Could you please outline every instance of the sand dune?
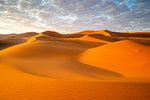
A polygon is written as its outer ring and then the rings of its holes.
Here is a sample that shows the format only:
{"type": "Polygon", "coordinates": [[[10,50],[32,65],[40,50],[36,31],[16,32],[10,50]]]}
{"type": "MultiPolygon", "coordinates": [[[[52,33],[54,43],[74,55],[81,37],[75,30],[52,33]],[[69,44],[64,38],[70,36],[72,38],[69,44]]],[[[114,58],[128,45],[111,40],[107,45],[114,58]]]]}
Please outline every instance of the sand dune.
{"type": "Polygon", "coordinates": [[[88,41],[94,42],[105,43],[110,43],[110,42],[103,40],[102,40],[88,36],[89,35],[85,35],[85,36],[78,38],[67,38],[64,40],[75,40],[88,41]]]}
{"type": "Polygon", "coordinates": [[[25,33],[17,34],[13,36],[10,37],[12,38],[23,38],[30,37],[34,36],[38,34],[37,32],[27,32],[25,33]]]}
{"type": "Polygon", "coordinates": [[[26,42],[29,38],[31,38],[39,33],[33,32],[26,32],[28,33],[16,34],[12,34],[0,35],[0,50],[2,50],[15,45],[26,42]]]}
{"type": "Polygon", "coordinates": [[[124,32],[122,33],[126,33],[137,34],[150,34],[150,32],[124,32]]]}
{"type": "Polygon", "coordinates": [[[0,50],[2,50],[15,45],[25,42],[27,40],[16,38],[2,38],[4,39],[0,39],[0,50]]]}
{"type": "Polygon", "coordinates": [[[0,52],[0,56],[14,57],[19,56],[24,56],[22,57],[26,56],[28,57],[29,56],[33,57],[36,56],[41,56],[39,55],[46,57],[44,56],[49,56],[55,54],[55,52],[59,54],[60,52],[60,54],[64,54],[65,55],[66,53],[76,55],[76,53],[82,52],[88,48],[89,48],[89,46],[83,45],[78,44],[70,43],[55,41],[40,41],[36,40],[38,41],[32,41],[34,42],[28,41],[25,43],[21,44],[5,49],[1,51],[0,52]]]}
{"type": "Polygon", "coordinates": [[[141,78],[141,77],[145,78],[149,78],[150,76],[149,69],[150,71],[150,60],[149,62],[150,56],[150,47],[148,46],[143,45],[132,41],[126,40],[125,41],[121,41],[112,43],[102,46],[90,49],[86,51],[79,57],[79,61],[80,61],[86,64],[92,65],[97,67],[102,68],[116,72],[120,73],[127,77],[134,77],[141,78]]]}
{"type": "Polygon", "coordinates": [[[77,44],[63,42],[55,41],[35,41],[37,37],[44,35],[41,33],[30,39],[26,42],[22,44],[15,46],[9,48],[1,51],[0,53],[0,57],[7,60],[9,62],[16,65],[17,66],[22,66],[18,68],[21,69],[23,69],[23,71],[30,73],[47,77],[51,77],[64,79],[79,80],[84,80],[89,78],[94,79],[101,79],[101,77],[104,78],[104,76],[109,77],[120,77],[123,75],[111,71],[99,68],[95,68],[95,67],[80,63],[75,60],[76,55],[80,54],[82,52],[90,47],[88,46],[77,44]]]}
{"type": "Polygon", "coordinates": [[[122,77],[124,76],[118,73],[103,69],[99,68],[98,68],[84,64],[81,63],[69,58],[65,57],[61,57],[57,55],[58,56],[53,57],[41,58],[32,58],[24,59],[12,59],[6,61],[17,67],[14,67],[26,73],[39,76],[51,78],[55,79],[72,80],[79,80],[83,81],[88,80],[88,81],[101,80],[106,80],[110,78],[117,77],[122,77]]]}
{"type": "Polygon", "coordinates": [[[48,35],[42,34],[44,33],[40,33],[36,35],[26,41],[26,43],[35,41],[39,40],[44,41],[51,41],[56,40],[56,38],[48,35]]]}
{"type": "Polygon", "coordinates": [[[23,71],[18,70],[14,67],[11,65],[5,63],[7,62],[0,62],[0,79],[1,77],[0,84],[0,99],[3,100],[97,100],[101,99],[102,100],[106,100],[109,98],[112,100],[132,100],[130,99],[139,100],[146,100],[150,97],[149,93],[150,89],[150,85],[146,83],[126,83],[106,82],[92,81],[94,82],[88,81],[72,81],[56,79],[51,78],[47,78],[30,74],[22,72],[23,71]]]}
{"type": "Polygon", "coordinates": [[[63,35],[59,33],[54,31],[45,31],[41,33],[43,34],[54,37],[61,37],[63,35]]]}
{"type": "Polygon", "coordinates": [[[95,38],[91,37],[87,35],[84,35],[84,36],[76,38],[61,38],[58,40],[62,41],[75,43],[80,44],[92,46],[99,46],[103,45],[107,43],[111,43],[108,41],[107,41],[95,38]]]}
{"type": "Polygon", "coordinates": [[[80,32],[76,33],[73,34],[82,34],[86,35],[95,34],[101,34],[105,36],[111,36],[107,31],[107,30],[96,31],[92,30],[87,30],[85,31],[80,32]]]}
{"type": "Polygon", "coordinates": [[[14,33],[10,34],[0,34],[0,39],[11,37],[17,35],[14,33]]]}
{"type": "Polygon", "coordinates": [[[118,36],[125,37],[144,37],[145,38],[150,37],[150,32],[116,32],[108,30],[94,31],[90,30],[88,31],[84,31],[77,33],[74,34],[89,34],[87,35],[95,34],[99,34],[110,37],[113,37],[117,38],[118,36]]]}
{"type": "Polygon", "coordinates": [[[117,37],[115,36],[119,37],[117,36],[122,37],[142,37],[146,38],[150,37],[150,32],[115,32],[107,30],[108,33],[112,35],[110,36],[117,37]]]}
{"type": "Polygon", "coordinates": [[[106,41],[111,42],[119,41],[119,39],[110,37],[100,34],[91,34],[88,36],[99,39],[106,41]]]}
{"type": "Polygon", "coordinates": [[[149,39],[144,37],[126,37],[124,38],[128,40],[121,41],[118,37],[114,36],[106,30],[100,31],[86,31],[80,32],[83,34],[66,34],[64,35],[57,32],[49,31],[44,32],[37,34],[29,34],[17,36],[10,35],[0,36],[1,41],[3,37],[3,41],[4,39],[7,44],[9,37],[11,43],[12,39],[14,39],[14,43],[18,38],[25,41],[21,43],[8,48],[4,49],[0,51],[0,100],[100,100],[109,100],[107,99],[116,100],[148,100],[150,97],[149,90],[150,92],[150,76],[149,72],[150,68],[150,51],[150,47],[146,45],[148,45],[149,39]]]}

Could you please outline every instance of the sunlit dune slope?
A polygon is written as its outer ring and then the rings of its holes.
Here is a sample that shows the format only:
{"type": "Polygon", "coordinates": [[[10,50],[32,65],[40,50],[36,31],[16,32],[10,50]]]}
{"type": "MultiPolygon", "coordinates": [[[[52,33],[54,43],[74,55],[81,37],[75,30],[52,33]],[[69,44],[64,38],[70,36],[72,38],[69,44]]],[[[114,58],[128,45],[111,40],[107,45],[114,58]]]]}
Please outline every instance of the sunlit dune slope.
{"type": "Polygon", "coordinates": [[[32,42],[37,40],[46,41],[51,41],[56,40],[56,38],[48,35],[42,34],[44,33],[40,33],[36,35],[26,41],[25,43],[32,42]]]}
{"type": "Polygon", "coordinates": [[[95,34],[101,34],[105,36],[111,36],[107,31],[107,30],[96,31],[92,30],[85,30],[87,31],[83,31],[78,33],[73,33],[76,34],[82,34],[86,35],[95,34]]]}
{"type": "Polygon", "coordinates": [[[136,77],[141,78],[141,77],[145,78],[149,78],[150,76],[150,47],[148,46],[143,45],[132,41],[126,40],[122,41],[112,43],[98,47],[90,49],[86,51],[82,54],[80,55],[79,60],[81,62],[101,68],[102,68],[116,72],[120,73],[127,77],[136,77]]]}
{"type": "Polygon", "coordinates": [[[75,58],[78,55],[82,52],[91,47],[83,45],[78,44],[70,43],[55,41],[39,41],[37,40],[35,41],[36,38],[41,36],[44,34],[39,34],[24,43],[14,46],[1,51],[0,53],[0,57],[8,61],[8,62],[21,67],[16,67],[19,69],[24,71],[25,72],[41,76],[58,78],[65,79],[75,80],[100,79],[105,77],[103,76],[110,77],[122,77],[122,75],[118,73],[103,69],[99,68],[98,68],[84,64],[81,63],[76,61],[75,58]]]}
{"type": "Polygon", "coordinates": [[[28,56],[32,57],[41,55],[42,56],[47,56],[52,55],[56,53],[60,53],[65,55],[65,53],[75,54],[74,55],[77,53],[82,52],[88,48],[90,47],[78,44],[70,43],[55,41],[38,41],[40,40],[34,41],[34,37],[32,43],[32,39],[22,44],[17,45],[3,50],[0,52],[0,56],[14,57],[19,56],[24,56],[22,57],[27,56],[28,58],[28,56]]]}

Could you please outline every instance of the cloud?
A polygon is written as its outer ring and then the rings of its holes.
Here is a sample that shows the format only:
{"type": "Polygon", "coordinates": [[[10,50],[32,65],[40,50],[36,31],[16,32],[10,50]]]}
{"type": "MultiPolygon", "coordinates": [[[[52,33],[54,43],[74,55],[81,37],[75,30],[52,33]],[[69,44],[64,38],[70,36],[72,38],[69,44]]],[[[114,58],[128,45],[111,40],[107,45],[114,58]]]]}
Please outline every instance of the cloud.
{"type": "Polygon", "coordinates": [[[31,30],[36,31],[52,30],[57,31],[63,33],[71,33],[89,29],[97,30],[108,29],[116,31],[150,31],[149,27],[150,25],[150,9],[149,4],[150,6],[150,1],[148,0],[0,0],[0,23],[1,21],[0,27],[3,27],[3,30],[7,28],[7,32],[13,30],[18,30],[15,32],[33,31],[31,30]],[[27,27],[29,28],[24,28],[27,27]]]}

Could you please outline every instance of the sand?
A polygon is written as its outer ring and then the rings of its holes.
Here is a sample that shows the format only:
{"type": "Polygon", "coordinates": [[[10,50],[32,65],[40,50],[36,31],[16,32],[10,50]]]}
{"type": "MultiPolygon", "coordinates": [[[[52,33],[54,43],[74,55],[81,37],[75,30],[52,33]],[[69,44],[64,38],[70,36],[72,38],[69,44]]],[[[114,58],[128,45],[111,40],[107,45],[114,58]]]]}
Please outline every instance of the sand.
{"type": "Polygon", "coordinates": [[[87,35],[94,34],[101,34],[105,36],[110,36],[112,35],[108,33],[107,30],[96,31],[92,30],[88,30],[80,32],[76,33],[73,34],[83,34],[87,35]]]}
{"type": "Polygon", "coordinates": [[[93,46],[93,47],[98,46],[100,46],[111,42],[104,40],[102,39],[104,38],[98,39],[87,35],[83,35],[85,36],[74,38],[61,38],[58,40],[66,42],[75,43],[86,45],[93,46]]]}
{"type": "Polygon", "coordinates": [[[102,68],[110,70],[122,74],[127,77],[139,77],[148,78],[149,80],[150,75],[149,71],[150,69],[150,65],[149,67],[150,61],[149,62],[150,56],[150,47],[145,45],[140,44],[129,40],[123,40],[125,41],[121,41],[112,43],[102,46],[90,49],[86,51],[82,54],[80,55],[79,60],[80,61],[87,64],[102,68]],[[94,58],[96,59],[93,59],[94,58]]]}
{"type": "MultiPolygon", "coordinates": [[[[56,32],[51,32],[54,34],[50,35],[51,31],[46,34],[42,33],[32,36],[26,36],[26,41],[22,43],[9,47],[0,51],[0,100],[148,100],[150,97],[149,91],[150,91],[149,68],[150,46],[136,42],[131,40],[117,41],[110,42],[89,36],[86,34],[82,37],[72,37],[75,35],[67,35],[63,36],[56,32]],[[72,43],[72,40],[77,41],[72,43]],[[97,46],[96,43],[101,43],[97,46]],[[68,41],[62,41],[63,39],[68,41]],[[104,45],[99,45],[102,43],[104,45]]],[[[19,37],[22,39],[23,37],[19,37]]]]}
{"type": "Polygon", "coordinates": [[[64,38],[64,40],[74,40],[87,41],[95,42],[104,43],[111,43],[108,41],[102,40],[88,36],[89,35],[85,35],[85,36],[77,38],[64,38]]]}
{"type": "Polygon", "coordinates": [[[142,100],[146,100],[150,97],[149,93],[150,89],[150,85],[146,83],[123,83],[109,82],[89,81],[73,81],[63,80],[51,78],[42,77],[37,75],[33,75],[29,73],[26,73],[22,71],[17,69],[14,67],[3,62],[4,63],[1,62],[0,70],[1,82],[0,89],[1,87],[0,94],[0,99],[3,100],[100,100],[98,99],[105,100],[109,99],[112,100],[142,100]],[[4,67],[1,66],[6,66],[4,67]]]}

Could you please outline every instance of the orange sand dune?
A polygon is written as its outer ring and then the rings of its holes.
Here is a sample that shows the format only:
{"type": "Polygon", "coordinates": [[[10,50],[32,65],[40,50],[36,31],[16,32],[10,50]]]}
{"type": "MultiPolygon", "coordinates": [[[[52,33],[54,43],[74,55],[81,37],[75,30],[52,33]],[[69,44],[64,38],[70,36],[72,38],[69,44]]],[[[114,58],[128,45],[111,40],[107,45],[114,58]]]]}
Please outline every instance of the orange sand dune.
{"type": "Polygon", "coordinates": [[[109,37],[101,34],[91,34],[88,36],[99,39],[106,41],[111,42],[119,41],[121,39],[109,37]]]}
{"type": "Polygon", "coordinates": [[[72,81],[56,79],[43,77],[30,74],[23,72],[22,71],[17,69],[13,66],[4,62],[1,61],[0,64],[0,100],[100,100],[98,99],[105,100],[109,100],[107,99],[116,100],[148,100],[150,97],[149,90],[150,92],[150,84],[144,83],[123,83],[109,82],[89,81],[72,81]]]}
{"type": "Polygon", "coordinates": [[[86,35],[95,34],[101,34],[105,36],[111,36],[107,31],[107,30],[96,31],[92,30],[85,30],[87,31],[83,31],[78,33],[73,33],[76,34],[82,34],[86,35]]]}
{"type": "Polygon", "coordinates": [[[59,33],[54,31],[45,31],[41,33],[43,34],[54,37],[61,37],[63,35],[59,33]]]}
{"type": "Polygon", "coordinates": [[[111,36],[115,37],[119,37],[117,36],[122,37],[138,37],[149,38],[150,36],[150,32],[117,32],[107,31],[110,35],[111,33],[111,36]]]}
{"type": "Polygon", "coordinates": [[[91,37],[87,35],[84,36],[76,38],[59,38],[58,40],[66,42],[70,42],[80,44],[92,46],[96,47],[94,46],[99,46],[103,45],[107,43],[111,43],[108,41],[107,41],[95,38],[91,37]]]}
{"type": "Polygon", "coordinates": [[[0,50],[13,46],[18,44],[23,43],[28,40],[28,39],[33,37],[34,36],[38,34],[39,33],[33,32],[26,32],[28,33],[16,34],[3,34],[5,35],[1,34],[0,35],[0,50]]]}
{"type": "Polygon", "coordinates": [[[26,72],[27,70],[27,72],[48,77],[53,77],[67,79],[73,79],[84,80],[90,78],[98,78],[98,79],[104,76],[111,77],[120,77],[123,75],[111,71],[99,68],[96,68],[92,66],[88,66],[88,65],[77,62],[74,57],[90,47],[82,45],[76,44],[63,42],[53,41],[34,41],[36,37],[38,37],[42,35],[43,34],[38,34],[38,35],[34,37],[30,40],[25,43],[15,46],[9,48],[1,51],[0,53],[0,57],[7,60],[9,62],[16,65],[17,66],[22,66],[18,68],[21,69],[22,69],[26,72]]]}
{"type": "Polygon", "coordinates": [[[36,35],[27,40],[26,43],[31,42],[38,40],[45,41],[52,41],[56,40],[56,38],[48,35],[42,34],[44,33],[40,33],[36,35]]]}
{"type": "Polygon", "coordinates": [[[150,32],[123,32],[125,33],[138,34],[150,34],[150,32]]]}
{"type": "Polygon", "coordinates": [[[127,77],[147,78],[150,78],[150,47],[148,46],[143,45],[132,41],[126,40],[122,41],[112,43],[102,46],[90,49],[86,51],[79,57],[79,61],[80,61],[86,64],[92,65],[97,67],[102,68],[116,72],[117,72],[127,77]]]}
{"type": "Polygon", "coordinates": [[[150,46],[150,38],[148,39],[149,38],[145,39],[132,39],[135,41],[142,44],[150,46]]]}
{"type": "Polygon", "coordinates": [[[13,37],[14,36],[18,34],[13,33],[11,34],[0,34],[0,39],[13,37]]]}
{"type": "Polygon", "coordinates": [[[27,32],[25,33],[17,34],[14,36],[11,37],[13,38],[21,38],[30,37],[34,36],[38,34],[37,32],[27,32]]]}
{"type": "MultiPolygon", "coordinates": [[[[26,42],[22,44],[17,45],[3,50],[1,51],[0,52],[0,56],[5,57],[3,56],[9,57],[24,56],[22,57],[27,56],[28,58],[28,56],[32,57],[37,56],[41,56],[39,55],[46,57],[44,56],[49,56],[54,54],[56,53],[60,54],[64,54],[65,55],[66,53],[75,55],[75,54],[80,52],[80,53],[87,49],[87,48],[91,48],[89,46],[77,44],[64,42],[54,41],[39,41],[39,40],[31,42],[32,38],[31,40],[26,42]]],[[[34,41],[34,38],[33,39],[34,41]]]]}
{"type": "Polygon", "coordinates": [[[89,35],[85,35],[85,36],[77,38],[64,38],[64,40],[75,40],[88,41],[95,42],[106,43],[110,43],[110,42],[103,40],[102,40],[88,36],[89,35]]]}
{"type": "Polygon", "coordinates": [[[27,40],[16,38],[11,39],[13,38],[3,38],[1,39],[0,40],[0,50],[2,50],[9,47],[22,43],[26,41],[27,40]]]}
{"type": "MultiPolygon", "coordinates": [[[[99,38],[93,38],[98,35],[92,34],[83,36],[82,34],[72,35],[63,35],[56,32],[50,32],[43,33],[37,34],[33,36],[20,37],[21,41],[24,38],[26,42],[4,49],[0,51],[0,100],[109,100],[148,100],[150,97],[149,91],[150,91],[149,69],[150,47],[128,40],[116,42],[114,41],[110,41],[105,45],[93,48],[96,42],[100,44],[108,41],[107,39],[112,39],[111,37],[103,36],[99,38]],[[63,38],[67,40],[67,42],[62,42],[63,38]],[[72,41],[76,41],[78,43],[72,43],[72,41]],[[29,39],[26,41],[27,38],[31,38],[29,39]]],[[[16,36],[11,38],[16,39],[16,36]]]]}
{"type": "Polygon", "coordinates": [[[30,38],[38,34],[39,33],[33,32],[25,32],[27,33],[15,34],[0,34],[0,38],[5,39],[25,39],[25,40],[30,38]]]}

